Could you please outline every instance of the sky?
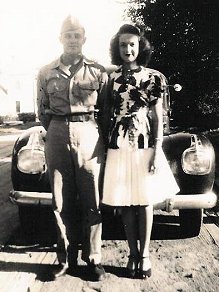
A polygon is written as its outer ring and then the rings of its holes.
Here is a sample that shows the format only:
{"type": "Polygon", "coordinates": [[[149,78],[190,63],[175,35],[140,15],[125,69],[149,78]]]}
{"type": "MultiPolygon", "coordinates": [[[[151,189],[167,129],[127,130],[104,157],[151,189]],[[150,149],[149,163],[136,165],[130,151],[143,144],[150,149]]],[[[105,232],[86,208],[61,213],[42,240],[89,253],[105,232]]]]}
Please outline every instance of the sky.
{"type": "Polygon", "coordinates": [[[110,40],[121,24],[126,21],[123,17],[125,7],[122,0],[0,0],[0,34],[1,38],[0,49],[0,75],[5,72],[9,74],[25,74],[30,71],[38,70],[42,66],[50,62],[62,53],[62,47],[59,41],[59,36],[61,24],[64,18],[69,14],[75,15],[85,24],[87,40],[84,46],[83,52],[88,57],[96,60],[105,65],[110,64],[109,53],[109,44],[110,40]]]}

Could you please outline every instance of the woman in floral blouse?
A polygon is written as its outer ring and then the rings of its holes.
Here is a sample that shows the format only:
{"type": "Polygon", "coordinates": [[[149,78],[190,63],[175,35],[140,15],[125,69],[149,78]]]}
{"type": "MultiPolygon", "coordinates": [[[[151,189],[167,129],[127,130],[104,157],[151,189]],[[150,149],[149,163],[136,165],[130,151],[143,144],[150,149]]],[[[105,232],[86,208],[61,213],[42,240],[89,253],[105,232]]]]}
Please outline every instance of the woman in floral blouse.
{"type": "Polygon", "coordinates": [[[109,136],[104,182],[103,197],[102,203],[108,205],[121,207],[123,221],[130,252],[127,268],[130,277],[144,279],[151,276],[151,264],[149,256],[149,246],[153,221],[153,205],[164,200],[178,192],[178,187],[162,150],[163,130],[163,112],[162,101],[164,97],[168,93],[166,79],[163,74],[155,70],[150,69],[146,67],[151,55],[152,50],[150,45],[146,38],[142,35],[138,28],[129,24],[122,25],[118,32],[111,41],[111,54],[112,64],[119,65],[118,69],[110,74],[110,86],[112,110],[113,116],[109,136]],[[164,179],[169,181],[166,188],[165,186],[164,179]],[[165,173],[165,179],[162,174],[161,168],[165,173]]]}

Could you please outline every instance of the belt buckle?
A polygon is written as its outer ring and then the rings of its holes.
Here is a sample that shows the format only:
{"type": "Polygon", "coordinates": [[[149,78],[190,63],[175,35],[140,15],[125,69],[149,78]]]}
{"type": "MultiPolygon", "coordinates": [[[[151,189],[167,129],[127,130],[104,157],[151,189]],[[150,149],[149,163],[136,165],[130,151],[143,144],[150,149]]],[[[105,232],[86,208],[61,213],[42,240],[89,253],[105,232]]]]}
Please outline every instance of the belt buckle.
{"type": "Polygon", "coordinates": [[[79,115],[78,117],[78,121],[81,122],[82,122],[86,119],[85,118],[83,115],[79,115]]]}
{"type": "Polygon", "coordinates": [[[70,119],[71,122],[80,122],[89,121],[90,119],[90,115],[86,113],[85,114],[79,115],[72,115],[70,119]]]}
{"type": "Polygon", "coordinates": [[[70,118],[70,121],[73,122],[78,122],[79,120],[79,116],[74,116],[73,114],[70,118]]]}

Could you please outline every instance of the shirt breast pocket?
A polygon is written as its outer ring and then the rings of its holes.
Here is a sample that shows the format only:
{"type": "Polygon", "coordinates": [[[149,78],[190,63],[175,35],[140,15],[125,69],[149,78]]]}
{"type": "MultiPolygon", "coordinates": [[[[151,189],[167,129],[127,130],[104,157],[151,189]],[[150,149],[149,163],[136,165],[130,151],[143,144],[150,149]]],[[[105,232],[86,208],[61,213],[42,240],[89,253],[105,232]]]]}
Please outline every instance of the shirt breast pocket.
{"type": "Polygon", "coordinates": [[[57,82],[57,80],[50,80],[47,85],[47,90],[50,95],[53,95],[58,94],[58,93],[63,91],[66,90],[67,86],[66,88],[67,85],[63,83],[65,82],[57,82]]]}
{"type": "Polygon", "coordinates": [[[96,103],[97,95],[97,91],[99,88],[99,82],[97,81],[87,81],[83,80],[85,81],[78,81],[78,82],[73,84],[72,93],[74,97],[79,99],[79,100],[83,101],[83,104],[86,105],[90,106],[91,105],[95,105],[96,103]]]}
{"type": "Polygon", "coordinates": [[[49,97],[50,103],[50,107],[51,109],[55,109],[63,107],[63,103],[65,104],[68,98],[68,93],[67,95],[68,89],[68,84],[65,83],[64,80],[50,80],[47,85],[47,90],[49,97]]]}

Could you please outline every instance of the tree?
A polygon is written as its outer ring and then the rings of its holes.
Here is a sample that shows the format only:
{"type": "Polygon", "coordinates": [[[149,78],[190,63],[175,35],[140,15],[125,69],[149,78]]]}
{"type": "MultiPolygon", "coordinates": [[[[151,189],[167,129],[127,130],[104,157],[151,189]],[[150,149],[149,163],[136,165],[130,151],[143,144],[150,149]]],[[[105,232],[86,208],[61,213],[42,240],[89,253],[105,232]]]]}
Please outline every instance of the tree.
{"type": "Polygon", "coordinates": [[[149,66],[159,70],[167,76],[171,84],[175,83],[179,83],[184,87],[180,94],[172,92],[173,106],[173,115],[175,124],[182,126],[196,126],[208,128],[219,127],[219,48],[219,24],[218,17],[219,11],[218,0],[155,0],[137,1],[132,0],[130,4],[127,13],[134,22],[145,29],[145,33],[153,45],[154,49],[153,57],[149,66]]]}

